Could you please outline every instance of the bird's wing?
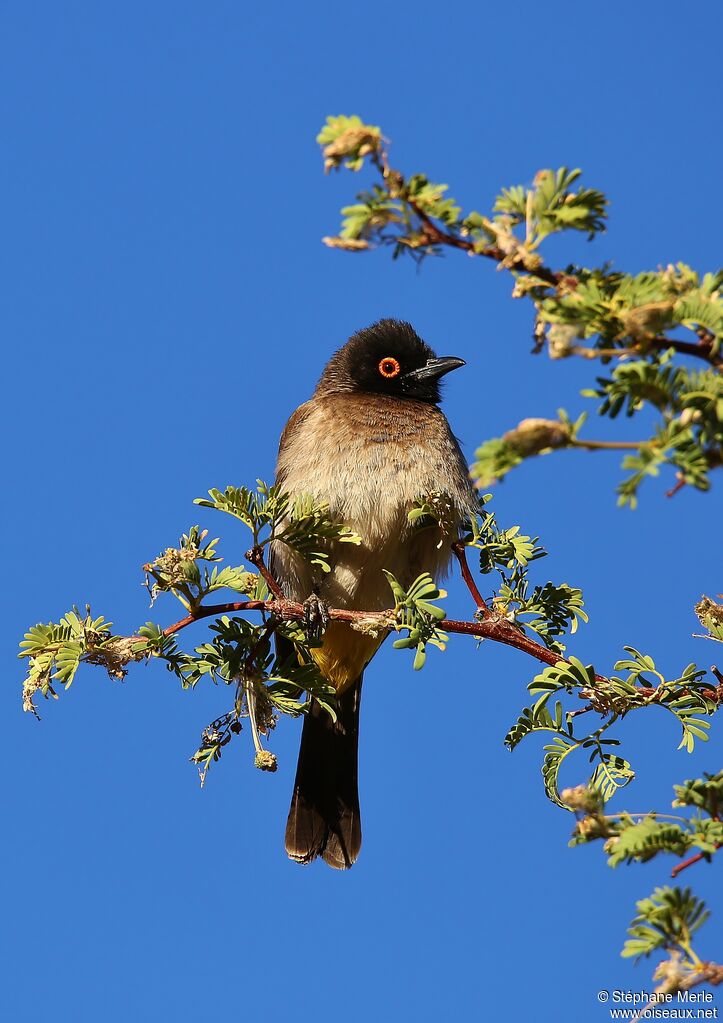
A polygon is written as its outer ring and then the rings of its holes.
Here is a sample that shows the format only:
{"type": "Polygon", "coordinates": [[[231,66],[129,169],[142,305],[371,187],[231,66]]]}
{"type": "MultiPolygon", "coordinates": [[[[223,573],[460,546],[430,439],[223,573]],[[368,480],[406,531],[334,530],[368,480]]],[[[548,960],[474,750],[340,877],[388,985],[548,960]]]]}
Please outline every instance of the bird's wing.
{"type": "MultiPolygon", "coordinates": [[[[280,438],[276,468],[275,483],[283,489],[288,475],[288,466],[284,456],[289,446],[290,438],[297,430],[302,429],[311,411],[310,402],[306,402],[296,409],[286,424],[280,438]]],[[[299,596],[296,593],[292,594],[290,589],[291,581],[288,577],[288,563],[291,553],[288,549],[280,550],[280,545],[272,542],[269,555],[269,569],[272,575],[279,583],[287,596],[299,596]]],[[[300,600],[311,592],[310,587],[300,600]]]]}

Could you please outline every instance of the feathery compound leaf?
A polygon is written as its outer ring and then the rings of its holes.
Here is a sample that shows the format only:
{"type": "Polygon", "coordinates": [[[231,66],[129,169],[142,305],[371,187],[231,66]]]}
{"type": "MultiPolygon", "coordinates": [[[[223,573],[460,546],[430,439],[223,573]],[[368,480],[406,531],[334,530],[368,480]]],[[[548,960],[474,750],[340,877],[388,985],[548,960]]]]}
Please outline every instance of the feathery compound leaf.
{"type": "Polygon", "coordinates": [[[127,663],[135,657],[133,640],[113,636],[111,631],[112,624],[100,616],[94,618],[88,606],[83,617],[76,607],[65,614],[58,623],[39,624],[29,629],[20,645],[18,657],[28,659],[27,674],[23,684],[23,709],[38,716],[34,700],[38,692],[45,697],[58,698],[52,683],[58,683],[69,689],[81,663],[85,661],[102,665],[111,677],[119,679],[125,677],[127,663]]]}
{"type": "Polygon", "coordinates": [[[516,565],[523,569],[531,562],[545,556],[546,552],[537,543],[538,539],[520,533],[520,526],[514,526],[504,530],[498,527],[494,514],[486,510],[470,520],[471,532],[465,541],[467,545],[480,550],[480,570],[485,574],[497,569],[513,570],[516,565]]]}
{"type": "Polygon", "coordinates": [[[541,770],[546,794],[551,801],[562,808],[569,809],[562,799],[559,792],[559,773],[563,762],[568,755],[579,748],[579,743],[571,741],[558,735],[550,744],[544,746],[545,754],[541,770]]]}
{"type": "Polygon", "coordinates": [[[569,661],[559,660],[556,665],[547,667],[535,677],[529,687],[531,693],[546,691],[552,688],[564,688],[571,692],[580,687],[587,688],[594,687],[596,682],[594,669],[592,665],[585,666],[575,657],[570,657],[569,661]]]}
{"type": "Polygon", "coordinates": [[[430,217],[437,219],[449,226],[454,225],[458,222],[461,210],[453,199],[444,197],[449,187],[445,184],[436,184],[429,182],[426,176],[419,174],[411,177],[407,184],[407,197],[430,217]]]}
{"type": "Polygon", "coordinates": [[[707,919],[709,915],[704,902],[693,896],[690,888],[682,889],[665,886],[656,888],[650,897],[636,903],[637,913],[627,931],[632,936],[626,942],[622,952],[622,957],[633,957],[637,959],[648,956],[654,951],[664,948],[670,950],[679,949],[687,957],[691,956],[691,936],[707,919]]]}
{"type": "Polygon", "coordinates": [[[570,170],[562,166],[557,171],[546,169],[537,172],[532,190],[518,185],[504,190],[495,200],[494,210],[508,216],[513,225],[522,223],[526,225],[527,243],[536,245],[550,234],[568,229],[583,231],[591,238],[597,233],[605,229],[607,199],[602,192],[590,189],[581,189],[575,193],[570,188],[581,175],[580,169],[570,170]]]}
{"type": "Polygon", "coordinates": [[[243,487],[228,486],[223,493],[214,487],[208,491],[210,499],[196,498],[193,503],[203,507],[213,508],[229,514],[243,522],[253,533],[256,540],[260,531],[266,527],[273,529],[279,523],[286,513],[289,502],[288,495],[284,494],[278,486],[270,486],[258,479],[256,491],[243,487]]]}
{"type": "Polygon", "coordinates": [[[303,494],[296,497],[291,505],[289,515],[282,529],[276,533],[275,540],[284,543],[306,557],[313,564],[320,566],[324,572],[330,572],[328,541],[351,543],[357,545],[361,544],[361,538],[348,527],[336,522],[330,518],[328,504],[316,502],[311,495],[303,494]]]}
{"type": "Polygon", "coordinates": [[[407,630],[407,635],[394,641],[393,646],[398,649],[415,649],[415,655],[413,664],[414,670],[421,670],[426,660],[426,645],[431,644],[442,650],[446,649],[447,635],[437,626],[446,616],[444,609],[431,602],[446,597],[446,592],[438,588],[429,574],[424,573],[418,577],[406,592],[392,573],[384,570],[384,574],[388,581],[394,597],[397,616],[396,631],[407,630]]]}
{"type": "Polygon", "coordinates": [[[330,715],[336,722],[335,699],[335,690],[322,676],[316,664],[312,660],[301,664],[295,654],[283,662],[276,661],[271,669],[267,678],[266,694],[276,708],[294,717],[309,710],[312,696],[330,715]],[[305,691],[309,697],[303,701],[299,698],[305,691]]]}
{"type": "Polygon", "coordinates": [[[508,749],[513,750],[522,739],[535,732],[552,732],[572,738],[572,732],[569,717],[564,714],[563,704],[557,700],[554,707],[554,717],[547,705],[551,693],[547,692],[530,708],[524,708],[514,725],[510,729],[505,737],[504,742],[508,749]]]}
{"type": "Polygon", "coordinates": [[[680,367],[674,366],[667,360],[662,359],[655,364],[641,359],[617,365],[610,378],[597,378],[600,387],[596,394],[604,399],[599,409],[599,413],[614,418],[624,409],[628,418],[641,409],[646,402],[661,410],[676,404],[677,393],[685,380],[685,371],[680,367]]]}
{"type": "Polygon", "coordinates": [[[255,574],[246,570],[241,566],[234,567],[228,566],[220,570],[214,568],[211,573],[207,575],[204,587],[205,592],[209,593],[224,588],[233,590],[251,597],[255,596],[259,577],[255,574]]]}
{"type": "Polygon", "coordinates": [[[598,757],[599,761],[588,783],[589,787],[599,793],[603,803],[607,802],[621,789],[627,786],[635,778],[635,773],[627,760],[614,754],[602,752],[599,748],[593,752],[598,757]]]}
{"type": "Polygon", "coordinates": [[[677,321],[682,325],[692,329],[702,327],[711,332],[716,338],[716,343],[713,350],[717,352],[720,348],[721,339],[723,339],[723,303],[719,294],[714,297],[707,296],[701,291],[680,300],[676,305],[674,311],[677,321]]]}
{"type": "Polygon", "coordinates": [[[237,518],[250,528],[254,527],[255,510],[254,505],[255,495],[245,487],[240,488],[229,486],[223,493],[216,488],[209,489],[208,493],[210,499],[198,498],[194,500],[194,504],[222,511],[237,518]]]}
{"type": "Polygon", "coordinates": [[[562,654],[565,646],[556,638],[565,634],[568,629],[574,634],[577,630],[579,620],[586,622],[588,618],[583,606],[582,591],[565,583],[556,585],[550,582],[535,587],[528,597],[528,579],[515,576],[511,584],[504,580],[494,604],[500,610],[504,609],[506,617],[536,634],[549,649],[562,654]]]}
{"type": "Polygon", "coordinates": [[[470,468],[470,474],[476,486],[482,487],[492,486],[525,460],[525,456],[515,450],[514,446],[503,437],[490,439],[475,450],[475,459],[470,468]]]}
{"type": "Polygon", "coordinates": [[[716,774],[704,773],[703,778],[686,780],[680,785],[674,785],[675,799],[673,803],[673,807],[693,806],[705,811],[712,816],[718,816],[723,806],[723,769],[716,774]]]}
{"type": "Polygon", "coordinates": [[[256,492],[246,488],[227,487],[223,493],[215,488],[209,491],[209,499],[196,499],[196,504],[221,510],[240,520],[253,532],[254,543],[264,546],[274,540],[285,543],[325,571],[329,571],[329,541],[358,544],[362,541],[351,529],[331,519],[328,503],[316,501],[311,494],[299,494],[293,500],[277,486],[270,487],[259,479],[256,492]],[[266,529],[269,533],[261,540],[261,535],[266,529]]]}
{"type": "Polygon", "coordinates": [[[608,863],[612,868],[622,863],[630,863],[634,861],[645,862],[661,852],[668,852],[678,856],[683,855],[691,845],[690,837],[679,825],[657,820],[653,813],[637,822],[628,817],[622,819],[620,833],[606,842],[605,848],[608,853],[608,863]]]}
{"type": "Polygon", "coordinates": [[[323,238],[324,242],[330,247],[345,247],[338,242],[357,242],[351,249],[368,247],[367,239],[371,238],[385,227],[399,222],[402,218],[402,206],[398,201],[390,200],[382,189],[377,187],[369,192],[363,192],[358,195],[360,202],[342,208],[341,212],[343,217],[341,230],[338,238],[323,238]]]}
{"type": "Polygon", "coordinates": [[[535,223],[534,234],[537,242],[552,233],[567,229],[585,231],[590,239],[598,232],[604,231],[607,201],[603,193],[590,189],[581,189],[574,193],[570,188],[582,173],[579,169],[572,170],[562,167],[556,171],[546,170],[538,172],[535,179],[535,192],[532,210],[535,223]]]}

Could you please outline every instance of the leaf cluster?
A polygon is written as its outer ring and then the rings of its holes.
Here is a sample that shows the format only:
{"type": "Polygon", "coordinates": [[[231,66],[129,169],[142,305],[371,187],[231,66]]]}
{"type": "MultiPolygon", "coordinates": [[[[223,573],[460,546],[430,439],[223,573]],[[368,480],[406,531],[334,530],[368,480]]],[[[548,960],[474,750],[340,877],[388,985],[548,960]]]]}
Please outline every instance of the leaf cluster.
{"type": "Polygon", "coordinates": [[[471,529],[465,540],[466,545],[479,550],[479,567],[483,574],[498,573],[499,582],[494,598],[495,612],[525,631],[532,634],[549,649],[561,654],[565,647],[560,638],[568,632],[575,633],[580,621],[587,622],[582,591],[566,583],[547,582],[532,586],[529,577],[529,565],[546,555],[537,538],[522,533],[520,527],[500,528],[494,514],[487,506],[491,495],[483,495],[480,499],[480,513],[470,521],[471,529]]]}
{"type": "Polygon", "coordinates": [[[614,670],[622,674],[605,677],[596,675],[591,665],[584,665],[575,657],[546,668],[536,676],[528,686],[529,694],[536,699],[520,713],[504,740],[509,749],[513,749],[526,737],[539,732],[549,738],[544,748],[542,772],[546,795],[558,805],[573,810],[578,808],[575,801],[577,790],[566,790],[567,795],[560,793],[559,784],[560,769],[568,756],[579,750],[588,751],[590,761],[595,767],[586,787],[605,802],[633,779],[634,773],[630,763],[608,748],[621,744],[606,734],[613,725],[632,711],[654,705],[665,709],[675,717],[682,730],[680,747],[692,753],[696,739],[707,740],[710,723],[708,719],[720,708],[720,694],[703,681],[705,673],[693,664],[687,665],[676,678],[668,679],[658,671],[652,658],[631,647],[625,647],[628,656],[615,662],[614,670]],[[602,720],[602,724],[589,731],[579,732],[579,718],[591,712],[602,720]],[[574,697],[578,706],[566,707],[565,697],[574,697]]]}
{"type": "Polygon", "coordinates": [[[172,593],[189,610],[199,607],[203,599],[211,593],[223,589],[229,589],[253,597],[258,591],[258,577],[241,566],[218,568],[215,563],[210,572],[202,562],[217,563],[223,560],[216,555],[217,538],[207,542],[208,531],[195,525],[180,537],[178,548],[168,548],[154,560],[145,565],[146,585],[150,592],[152,605],[160,593],[172,593]]]}
{"type": "Polygon", "coordinates": [[[570,806],[580,815],[570,843],[574,846],[601,839],[611,868],[623,863],[645,862],[664,852],[680,857],[694,849],[700,850],[701,858],[710,859],[723,843],[723,823],[719,819],[719,811],[723,801],[723,771],[713,775],[707,773],[701,778],[688,780],[674,787],[676,797],[672,803],[673,808],[691,808],[694,812],[688,816],[663,814],[652,811],[646,814],[633,814],[626,812],[609,815],[605,813],[605,802],[609,797],[590,786],[581,786],[568,792],[570,806]]]}
{"type": "Polygon", "coordinates": [[[424,666],[426,659],[426,648],[429,643],[444,651],[449,637],[439,628],[439,624],[446,616],[445,610],[434,602],[445,597],[446,592],[437,588],[431,576],[427,572],[420,575],[406,591],[392,573],[384,571],[393,594],[396,617],[396,631],[406,631],[406,635],[399,638],[392,643],[396,649],[415,649],[413,665],[414,670],[419,670],[424,666]]]}
{"type": "Polygon", "coordinates": [[[195,504],[224,512],[241,521],[253,533],[253,546],[262,549],[275,541],[285,544],[317,565],[325,572],[329,572],[328,543],[331,540],[359,545],[361,540],[353,531],[330,516],[328,503],[316,501],[310,494],[301,494],[293,498],[282,492],[280,487],[268,485],[258,479],[256,490],[228,486],[224,492],[214,489],[209,490],[209,497],[195,499],[195,504]]]}
{"type": "MultiPolygon", "coordinates": [[[[254,624],[242,617],[219,615],[210,624],[210,639],[187,651],[179,646],[175,627],[169,630],[149,621],[132,637],[114,636],[106,619],[72,609],[57,623],[39,624],[30,629],[21,644],[20,656],[29,660],[23,691],[24,708],[36,714],[35,695],[56,696],[54,685],[70,686],[82,662],[102,664],[113,678],[124,678],[130,660],[162,660],[185,688],[193,688],[202,680],[235,687],[234,709],[217,719],[203,731],[201,746],[192,757],[204,781],[209,765],[220,758],[222,749],[241,728],[241,717],[251,717],[257,767],[273,770],[273,755],[262,748],[259,736],[269,733],[278,713],[294,716],[307,711],[312,697],[334,717],[334,689],[321,676],[309,649],[313,644],[296,622],[273,621],[254,624]],[[271,634],[283,634],[288,652],[283,660],[271,652],[271,634]]],[[[347,528],[331,520],[327,505],[317,503],[305,494],[292,500],[284,493],[259,481],[256,489],[229,487],[224,491],[214,490],[195,503],[222,511],[245,524],[261,551],[274,540],[287,545],[328,572],[329,541],[359,543],[359,539],[347,528]]],[[[152,603],[161,595],[172,595],[189,614],[189,622],[208,613],[206,599],[225,588],[260,602],[268,593],[262,577],[241,567],[221,567],[217,551],[218,539],[209,539],[208,532],[195,524],[181,537],[177,547],[167,549],[143,566],[152,603]]]]}
{"type": "Polygon", "coordinates": [[[83,616],[75,606],[55,623],[39,623],[28,630],[20,644],[19,658],[27,658],[28,664],[23,687],[23,709],[39,717],[34,699],[39,694],[46,698],[57,698],[56,686],[70,687],[81,664],[85,662],[104,666],[110,677],[122,680],[125,676],[127,662],[133,658],[133,642],[111,634],[112,623],[101,616],[94,617],[88,605],[83,616]]]}
{"type": "MultiPolygon", "coordinates": [[[[330,518],[328,507],[305,496],[292,501],[278,489],[259,481],[256,489],[211,490],[198,504],[228,513],[250,530],[256,550],[248,552],[261,576],[240,567],[220,568],[216,540],[197,525],[143,568],[152,599],[171,594],[189,614],[166,629],[150,621],[130,637],[114,636],[106,619],[72,610],[56,623],[40,624],[27,632],[19,656],[29,661],[23,694],[25,708],[35,712],[34,695],[55,696],[54,685],[70,686],[82,662],[103,665],[112,677],[124,678],[129,662],[154,659],[163,661],[185,689],[204,681],[232,688],[233,705],[203,729],[199,746],[192,756],[203,785],[209,769],[247,720],[259,770],[275,771],[277,757],[261,743],[282,715],[296,716],[307,711],[313,698],[334,718],[334,690],[320,673],[313,656],[314,642],[299,623],[278,613],[278,601],[264,602],[270,577],[260,553],[273,541],[284,543],[327,572],[331,567],[329,541],[358,543],[360,539],[330,518]],[[178,645],[179,630],[205,616],[212,617],[209,638],[187,650],[178,645]],[[205,605],[206,597],[224,587],[253,599],[233,605],[205,605]],[[262,612],[261,623],[217,612],[227,607],[244,609],[262,612]],[[272,650],[274,633],[286,642],[272,650]]],[[[656,704],[674,715],[682,727],[681,745],[691,751],[696,739],[707,739],[708,719],[723,701],[723,684],[713,690],[693,663],[673,679],[666,679],[650,657],[626,646],[626,657],[615,663],[616,674],[604,678],[572,656],[542,670],[528,686],[532,702],[520,714],[504,740],[511,750],[532,733],[545,734],[542,779],[550,800],[579,815],[574,844],[604,838],[611,863],[645,860],[665,850],[680,855],[693,846],[709,857],[722,844],[723,832],[717,809],[723,790],[723,773],[676,786],[676,804],[695,808],[692,817],[671,822],[657,816],[606,815],[605,803],[635,777],[631,764],[616,751],[619,741],[605,733],[629,711],[656,704]],[[593,773],[586,785],[560,791],[560,772],[569,755],[580,750],[587,752],[593,773]],[[579,730],[579,715],[593,713],[603,720],[591,730],[579,730]]],[[[586,620],[581,590],[564,583],[531,584],[529,566],[545,554],[536,537],[499,525],[485,494],[462,542],[478,551],[481,575],[498,575],[491,619],[534,636],[556,654],[564,648],[559,638],[586,620]]],[[[375,619],[375,629],[396,629],[395,647],[414,650],[414,669],[422,668],[430,644],[444,651],[448,637],[441,627],[446,615],[438,601],[447,596],[425,572],[406,588],[387,571],[394,607],[375,619]]],[[[455,516],[443,494],[420,496],[408,514],[414,529],[436,528],[448,543],[455,516]]],[[[716,604],[705,597],[697,609],[702,623],[714,633],[719,624],[716,604]]]]}
{"type": "Polygon", "coordinates": [[[539,418],[526,418],[500,438],[493,438],[483,443],[475,452],[475,460],[471,467],[470,472],[478,487],[486,487],[497,482],[526,459],[536,455],[544,455],[563,448],[574,446],[580,430],[588,416],[584,412],[574,422],[564,409],[558,409],[558,420],[539,418]]]}
{"type": "MultiPolygon", "coordinates": [[[[592,238],[605,229],[608,198],[596,189],[580,187],[580,169],[539,170],[531,184],[502,188],[489,213],[467,212],[448,194],[448,185],[435,183],[420,172],[407,176],[390,167],[380,130],[357,119],[331,118],[320,139],[327,160],[328,139],[354,121],[350,140],[363,139],[380,180],[358,195],[356,205],[344,207],[341,234],[323,239],[329,246],[356,251],[382,245],[391,246],[394,257],[407,253],[418,261],[449,248],[492,259],[514,276],[513,297],[530,299],[534,308],[534,351],[547,350],[551,359],[578,356],[615,364],[610,377],[598,377],[598,387],[582,390],[585,398],[603,398],[599,413],[613,420],[623,408],[633,417],[647,405],[659,414],[651,432],[627,443],[579,437],[584,418],[525,419],[516,429],[485,442],[476,453],[472,474],[479,487],[491,485],[529,457],[571,447],[591,450],[623,447],[631,450],[622,463],[626,474],[618,489],[619,503],[634,508],[641,483],[667,467],[675,472],[677,483],[707,491],[710,471],[723,465],[723,295],[723,271],[701,274],[683,262],[631,275],[607,265],[589,267],[570,265],[554,270],[544,265],[539,248],[550,235],[575,230],[592,238]],[[698,357],[711,367],[700,374],[671,359],[681,355],[698,357]]],[[[351,162],[357,171],[364,159],[356,151],[351,162]]]]}
{"type": "Polygon", "coordinates": [[[512,226],[525,225],[526,245],[534,247],[551,234],[570,229],[584,232],[590,238],[605,230],[608,200],[602,192],[586,188],[575,191],[572,187],[582,175],[581,169],[570,170],[562,166],[556,171],[546,169],[538,172],[531,188],[521,185],[504,189],[494,202],[494,211],[507,215],[512,226]]]}
{"type": "Polygon", "coordinates": [[[623,957],[639,959],[648,956],[656,950],[665,949],[669,951],[678,950],[689,959],[694,958],[691,946],[692,935],[699,929],[709,916],[704,903],[693,894],[690,888],[681,889],[677,887],[663,886],[655,889],[651,896],[636,903],[637,914],[628,929],[629,937],[622,952],[623,957]]]}

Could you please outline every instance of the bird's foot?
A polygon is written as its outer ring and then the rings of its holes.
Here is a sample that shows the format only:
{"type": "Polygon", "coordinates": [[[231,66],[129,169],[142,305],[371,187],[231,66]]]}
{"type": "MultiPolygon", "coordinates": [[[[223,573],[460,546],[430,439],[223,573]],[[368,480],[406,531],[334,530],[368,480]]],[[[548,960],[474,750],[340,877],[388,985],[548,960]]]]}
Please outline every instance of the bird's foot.
{"type": "Polygon", "coordinates": [[[319,641],[323,633],[330,621],[328,605],[324,603],[316,593],[312,593],[303,603],[304,619],[305,630],[309,639],[319,641]]]}

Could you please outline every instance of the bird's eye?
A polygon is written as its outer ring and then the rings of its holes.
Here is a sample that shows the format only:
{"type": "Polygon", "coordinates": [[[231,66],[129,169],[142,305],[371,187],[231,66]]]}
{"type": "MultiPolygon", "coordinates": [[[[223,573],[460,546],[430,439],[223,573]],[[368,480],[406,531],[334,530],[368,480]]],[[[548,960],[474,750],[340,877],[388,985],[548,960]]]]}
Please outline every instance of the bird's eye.
{"type": "Polygon", "coordinates": [[[380,362],[378,368],[381,375],[386,378],[389,379],[396,377],[400,372],[401,368],[398,360],[392,357],[385,357],[380,362]]]}

